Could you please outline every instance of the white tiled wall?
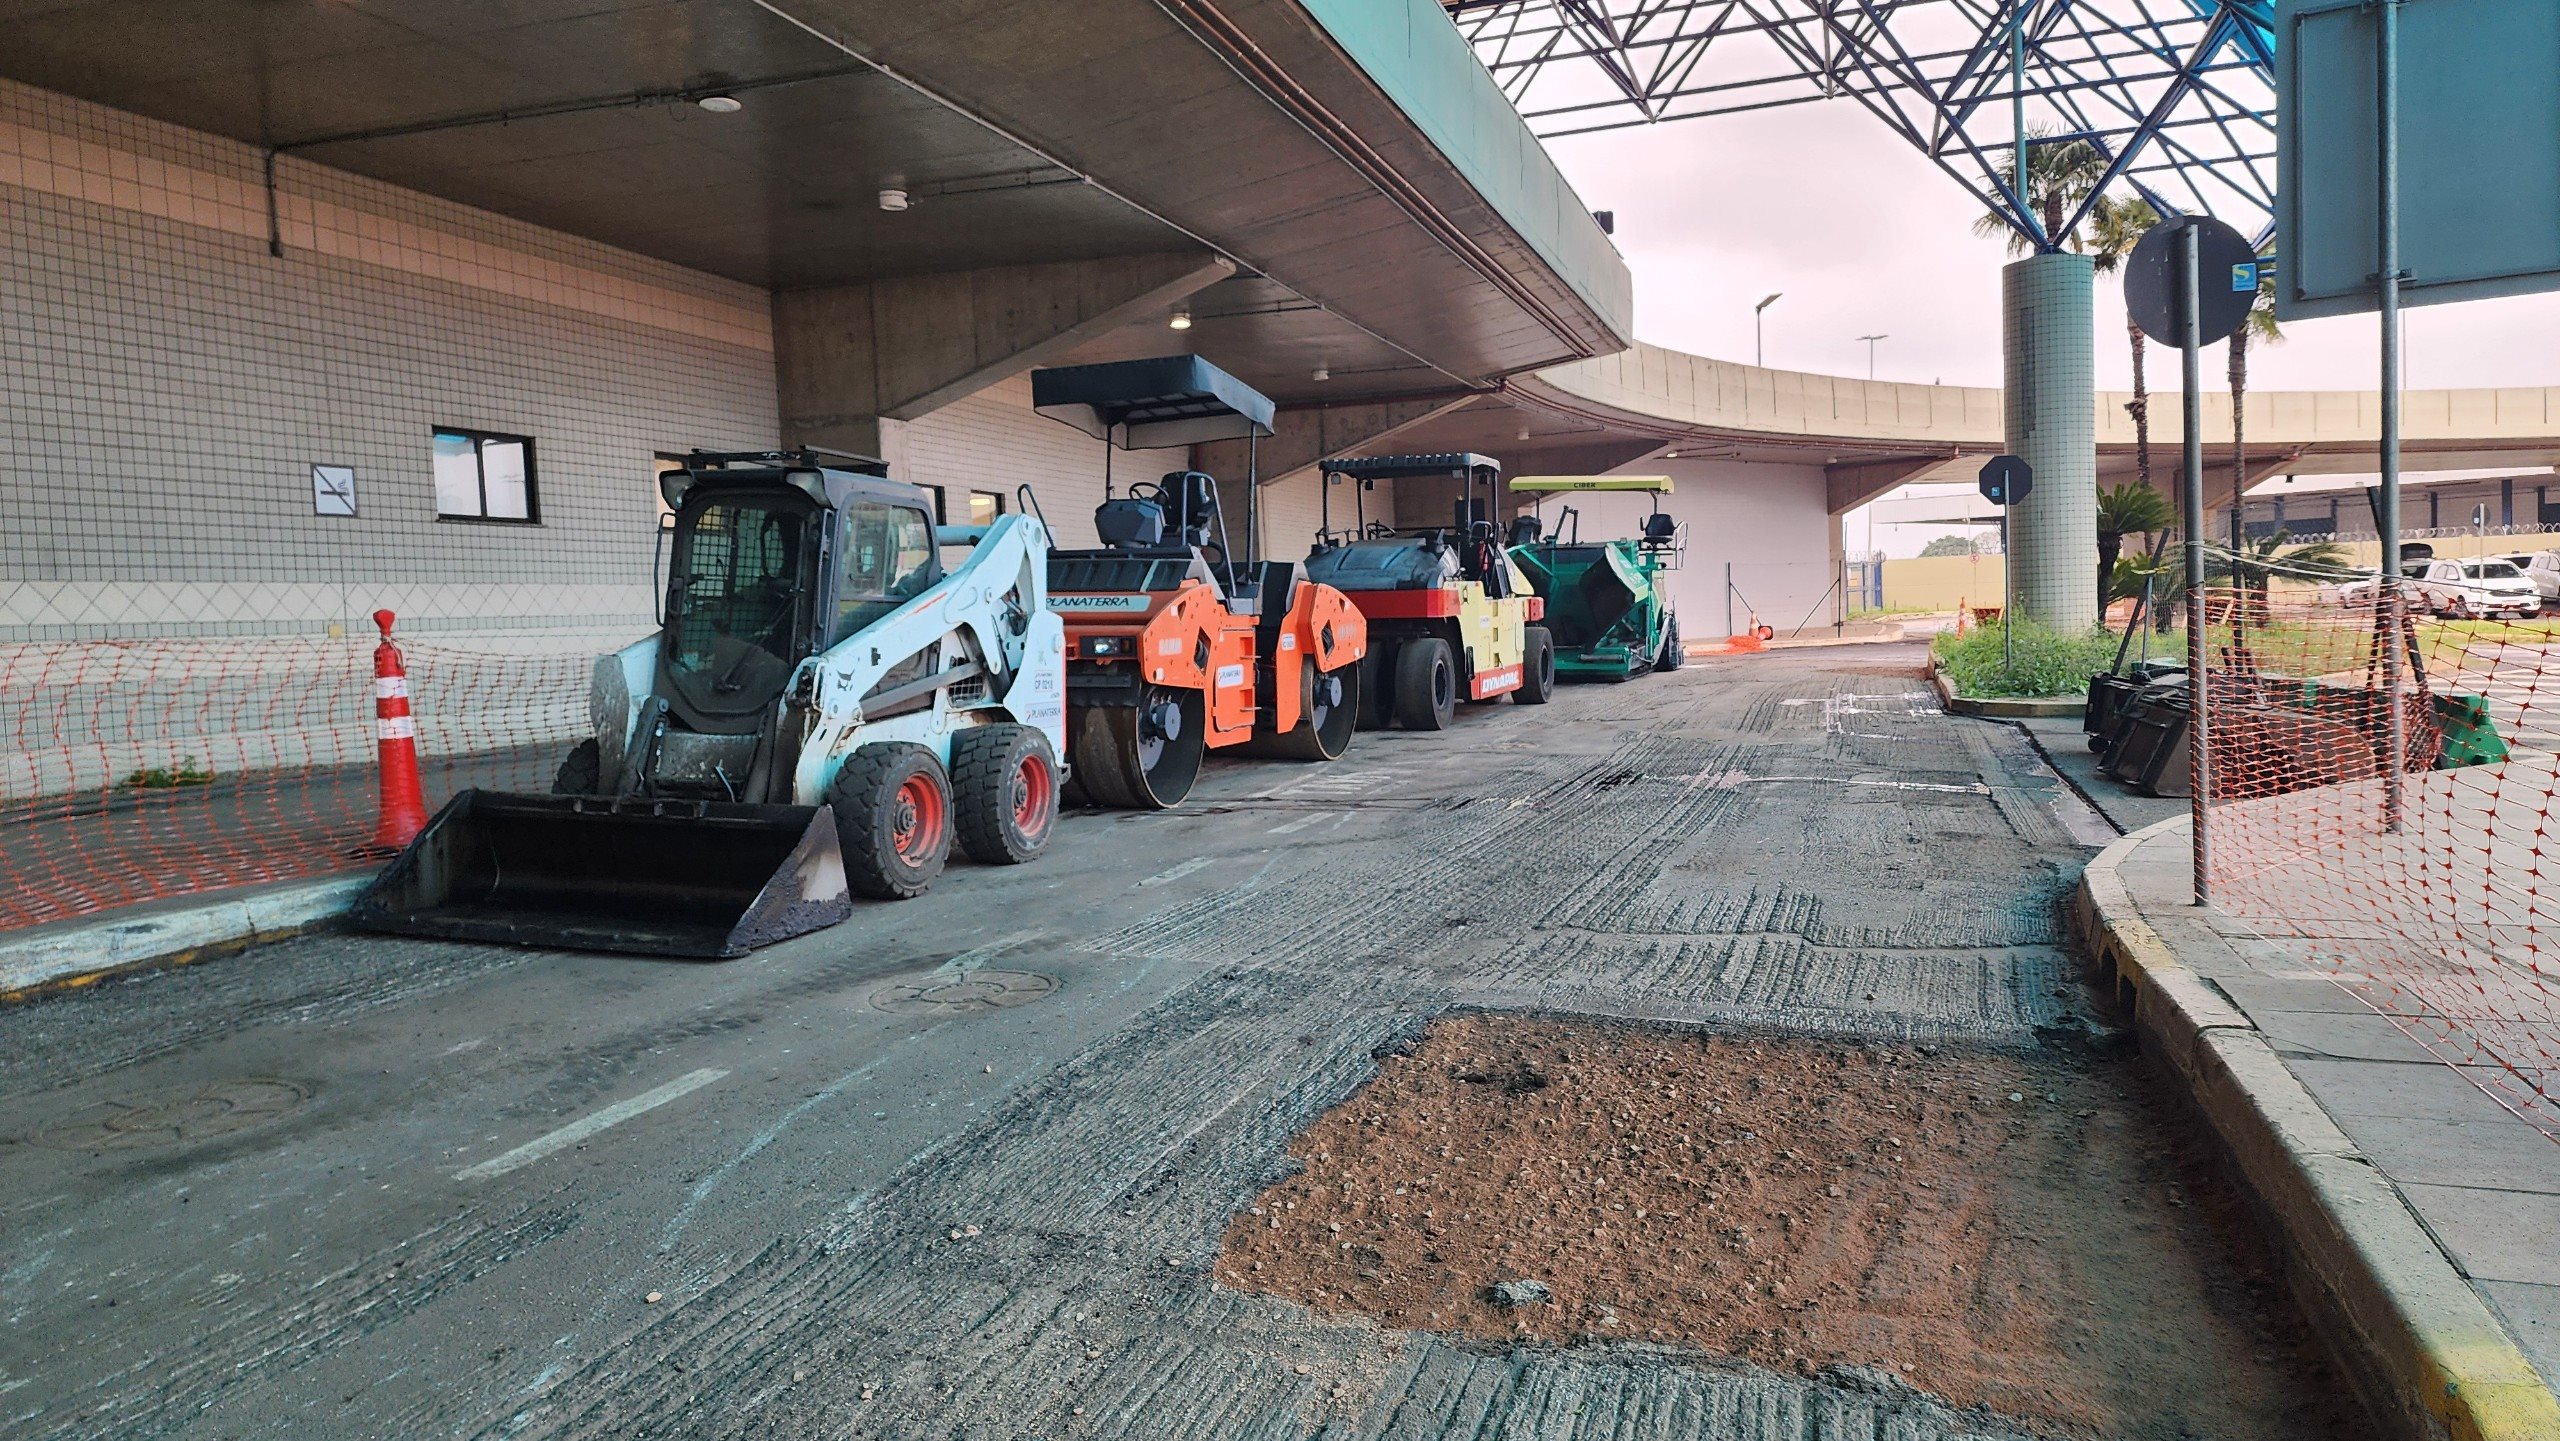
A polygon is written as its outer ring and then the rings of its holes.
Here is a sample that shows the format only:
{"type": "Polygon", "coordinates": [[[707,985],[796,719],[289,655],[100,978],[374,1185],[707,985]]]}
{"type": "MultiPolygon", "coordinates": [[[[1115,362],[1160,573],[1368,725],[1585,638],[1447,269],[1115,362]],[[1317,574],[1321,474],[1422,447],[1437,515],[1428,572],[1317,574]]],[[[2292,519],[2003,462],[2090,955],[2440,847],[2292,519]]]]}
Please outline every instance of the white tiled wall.
{"type": "Polygon", "coordinates": [[[401,611],[403,632],[625,630],[647,625],[654,536],[653,452],[770,446],[777,428],[768,299],[762,291],[285,157],[277,168],[281,256],[271,255],[260,154],[250,147],[0,81],[0,641],[311,632],[361,621],[377,605],[401,611]],[[439,424],[533,436],[542,524],[513,526],[438,521],[434,512],[429,431],[439,424]],[[308,468],[322,462],[355,467],[360,514],[345,519],[314,515],[308,468]]]}

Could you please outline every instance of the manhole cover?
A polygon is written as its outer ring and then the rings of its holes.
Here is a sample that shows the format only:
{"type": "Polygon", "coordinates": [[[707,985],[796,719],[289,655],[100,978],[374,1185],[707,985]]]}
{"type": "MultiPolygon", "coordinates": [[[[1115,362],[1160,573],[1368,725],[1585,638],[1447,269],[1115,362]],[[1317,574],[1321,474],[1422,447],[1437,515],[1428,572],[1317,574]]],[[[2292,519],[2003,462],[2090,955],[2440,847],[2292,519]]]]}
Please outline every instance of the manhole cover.
{"type": "Polygon", "coordinates": [[[200,1141],[239,1132],[279,1119],[298,1108],[308,1097],[307,1087],[273,1078],[245,1078],[106,1102],[81,1120],[53,1127],[32,1137],[36,1144],[60,1150],[83,1151],[133,1149],[200,1141]]]}
{"type": "Polygon", "coordinates": [[[957,976],[930,975],[916,980],[883,986],[868,998],[873,1008],[886,1012],[972,1012],[1017,1006],[1042,998],[1056,989],[1056,980],[1036,973],[980,968],[957,976]]]}

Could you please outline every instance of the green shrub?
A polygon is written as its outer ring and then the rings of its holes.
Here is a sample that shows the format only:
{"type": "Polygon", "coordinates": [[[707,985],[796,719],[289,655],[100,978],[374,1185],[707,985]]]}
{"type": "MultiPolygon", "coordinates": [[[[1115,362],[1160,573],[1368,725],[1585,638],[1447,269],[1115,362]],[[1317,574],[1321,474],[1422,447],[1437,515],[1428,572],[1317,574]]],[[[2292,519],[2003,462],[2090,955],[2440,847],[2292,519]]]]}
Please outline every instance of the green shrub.
{"type": "Polygon", "coordinates": [[[191,756],[181,758],[175,766],[142,768],[128,776],[125,783],[128,787],[146,789],[171,789],[211,783],[215,778],[214,773],[191,756]]]}
{"type": "Polygon", "coordinates": [[[1934,651],[1959,694],[1970,698],[2084,696],[2091,675],[2110,667],[2119,639],[2100,627],[2078,634],[2063,634],[2029,620],[2012,622],[2013,661],[2005,661],[2002,628],[1997,622],[1974,627],[1961,635],[1942,630],[1934,644],[1934,651]]]}

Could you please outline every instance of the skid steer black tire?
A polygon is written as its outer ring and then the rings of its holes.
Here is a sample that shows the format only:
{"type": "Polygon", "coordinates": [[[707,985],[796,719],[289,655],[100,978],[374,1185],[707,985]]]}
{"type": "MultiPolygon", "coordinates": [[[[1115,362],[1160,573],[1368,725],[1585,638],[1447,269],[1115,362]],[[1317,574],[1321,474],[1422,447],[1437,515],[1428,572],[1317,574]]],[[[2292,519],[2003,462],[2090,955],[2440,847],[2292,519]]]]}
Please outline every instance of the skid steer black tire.
{"type": "Polygon", "coordinates": [[[1674,671],[1682,668],[1686,659],[1684,646],[1680,635],[1676,612],[1665,617],[1665,637],[1661,654],[1656,669],[1663,671],[1674,671]]]}
{"type": "Polygon", "coordinates": [[[570,750],[559,765],[550,789],[554,795],[589,796],[597,795],[601,787],[600,742],[591,738],[579,743],[570,750]]]}
{"type": "Polygon", "coordinates": [[[1042,854],[1054,828],[1060,802],[1058,768],[1052,747],[1042,732],[1030,726],[1002,723],[962,730],[953,738],[951,771],[956,839],[966,856],[982,864],[1022,864],[1042,854]]]}
{"type": "Polygon", "coordinates": [[[1542,625],[1528,625],[1523,628],[1524,652],[1522,684],[1512,695],[1516,705],[1544,705],[1552,698],[1557,682],[1554,642],[1550,631],[1542,625]]]}
{"type": "Polygon", "coordinates": [[[1441,638],[1429,637],[1408,641],[1398,650],[1394,673],[1394,712],[1397,722],[1406,729],[1435,731],[1447,729],[1454,720],[1457,685],[1456,668],[1449,644],[1441,638]]]}
{"type": "Polygon", "coordinates": [[[922,893],[942,871],[952,845],[952,791],[941,764],[930,750],[915,744],[883,742],[862,746],[843,765],[829,791],[848,884],[856,894],[875,899],[907,899],[922,893]]]}

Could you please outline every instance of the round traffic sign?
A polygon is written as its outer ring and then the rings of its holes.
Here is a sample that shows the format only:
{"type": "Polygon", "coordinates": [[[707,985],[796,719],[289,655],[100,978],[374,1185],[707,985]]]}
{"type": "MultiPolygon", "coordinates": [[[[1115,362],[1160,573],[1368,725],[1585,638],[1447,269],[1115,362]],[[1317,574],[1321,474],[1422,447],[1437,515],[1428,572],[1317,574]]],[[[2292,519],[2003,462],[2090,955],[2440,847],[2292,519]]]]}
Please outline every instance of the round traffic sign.
{"type": "Polygon", "coordinates": [[[2128,313],[2147,337],[2167,347],[2182,345],[2179,295],[2182,264],[2179,233],[2191,227],[2197,232],[2199,288],[2198,303],[2199,345],[2225,340],[2240,328],[2258,295],[2260,259],[2247,239],[2233,227],[2210,216],[2179,216],[2160,222],[2144,234],[2126,261],[2123,285],[2128,313]]]}

